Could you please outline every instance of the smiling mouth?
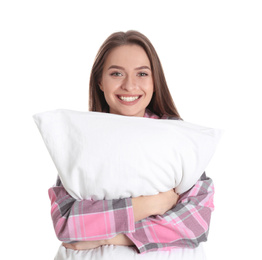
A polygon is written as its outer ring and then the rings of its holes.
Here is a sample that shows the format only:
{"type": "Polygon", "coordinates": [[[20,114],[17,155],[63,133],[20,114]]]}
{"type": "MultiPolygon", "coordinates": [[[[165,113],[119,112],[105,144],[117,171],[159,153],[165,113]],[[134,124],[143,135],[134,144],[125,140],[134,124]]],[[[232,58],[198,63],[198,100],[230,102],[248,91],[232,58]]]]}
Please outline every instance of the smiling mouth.
{"type": "Polygon", "coordinates": [[[140,96],[142,95],[132,96],[127,96],[117,95],[118,98],[123,101],[128,102],[132,102],[142,97],[140,96]]]}

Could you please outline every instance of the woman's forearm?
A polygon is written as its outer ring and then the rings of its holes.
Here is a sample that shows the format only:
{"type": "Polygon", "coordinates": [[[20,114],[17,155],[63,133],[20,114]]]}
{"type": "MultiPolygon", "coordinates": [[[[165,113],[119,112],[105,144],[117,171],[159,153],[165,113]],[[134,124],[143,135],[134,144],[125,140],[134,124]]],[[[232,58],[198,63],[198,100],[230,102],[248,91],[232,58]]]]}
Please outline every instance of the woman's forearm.
{"type": "Polygon", "coordinates": [[[165,214],[154,217],[149,217],[144,221],[136,223],[136,230],[139,231],[126,234],[136,245],[140,253],[148,251],[147,245],[151,243],[150,251],[159,250],[159,243],[161,248],[164,245],[169,248],[184,248],[186,247],[195,248],[201,243],[207,240],[210,222],[211,214],[214,209],[213,201],[214,191],[214,186],[212,180],[203,174],[197,183],[188,191],[180,196],[179,200],[176,206],[165,214]]]}
{"type": "Polygon", "coordinates": [[[99,201],[87,200],[77,201],[69,195],[62,185],[60,178],[56,186],[49,189],[49,195],[52,207],[51,213],[55,231],[59,240],[64,241],[79,241],[83,240],[83,236],[87,240],[91,241],[95,237],[100,240],[112,238],[117,234],[134,232],[134,226],[135,224],[131,198],[115,200],[97,200],[99,201]],[[113,228],[108,228],[108,223],[113,223],[113,228]],[[114,218],[117,213],[118,218],[114,218]],[[95,227],[99,225],[99,229],[95,227]]]}

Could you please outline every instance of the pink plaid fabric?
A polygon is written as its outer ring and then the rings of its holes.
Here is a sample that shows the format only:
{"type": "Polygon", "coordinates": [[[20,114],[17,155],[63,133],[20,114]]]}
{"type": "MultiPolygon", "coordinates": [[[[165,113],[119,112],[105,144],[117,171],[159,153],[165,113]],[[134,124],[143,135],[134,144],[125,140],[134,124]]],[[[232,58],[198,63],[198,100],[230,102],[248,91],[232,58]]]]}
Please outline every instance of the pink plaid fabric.
{"type": "Polygon", "coordinates": [[[58,178],[56,186],[49,189],[49,196],[51,200],[51,214],[56,234],[59,240],[67,242],[77,240],[77,241],[90,240],[99,240],[112,238],[119,233],[135,232],[134,219],[131,198],[115,200],[103,200],[99,201],[87,200],[77,201],[69,195],[62,185],[60,179],[58,178]]]}
{"type": "Polygon", "coordinates": [[[202,242],[206,241],[207,239],[209,228],[211,213],[214,209],[213,201],[214,189],[213,183],[211,179],[205,176],[205,172],[195,185],[187,192],[180,196],[179,200],[175,207],[163,215],[151,216],[135,223],[135,232],[126,234],[134,243],[140,253],[159,250],[169,250],[173,248],[195,248],[202,242]]]}
{"type": "MultiPolygon", "coordinates": [[[[135,244],[139,253],[160,250],[168,250],[179,247],[195,248],[202,242],[207,240],[211,215],[214,208],[213,202],[214,188],[212,180],[203,174],[199,181],[187,192],[180,196],[179,200],[175,207],[163,215],[152,216],[137,222],[134,221],[134,217],[131,198],[112,200],[102,200],[98,201],[88,200],[77,201],[68,194],[64,188],[59,178],[55,186],[49,189],[49,195],[51,202],[51,214],[55,231],[59,240],[67,242],[72,241],[97,240],[109,239],[120,233],[126,234],[135,244]]],[[[159,119],[159,117],[147,109],[144,117],[159,119]]],[[[160,119],[170,119],[166,115],[160,119]]]]}

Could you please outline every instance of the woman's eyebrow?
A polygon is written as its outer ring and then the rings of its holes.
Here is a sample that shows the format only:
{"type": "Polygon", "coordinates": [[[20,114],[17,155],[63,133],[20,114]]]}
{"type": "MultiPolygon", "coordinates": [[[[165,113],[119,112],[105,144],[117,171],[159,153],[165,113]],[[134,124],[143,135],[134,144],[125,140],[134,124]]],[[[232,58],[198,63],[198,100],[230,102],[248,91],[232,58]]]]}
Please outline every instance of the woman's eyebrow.
{"type": "Polygon", "coordinates": [[[113,69],[119,69],[124,70],[124,68],[120,66],[116,65],[111,65],[108,69],[108,70],[113,69]]]}
{"type": "MultiPolygon", "coordinates": [[[[117,65],[111,65],[108,69],[108,70],[113,69],[118,69],[125,70],[125,68],[117,65]]],[[[134,69],[137,70],[146,69],[151,70],[151,68],[147,66],[141,66],[134,69]]]]}
{"type": "Polygon", "coordinates": [[[142,66],[134,69],[137,70],[146,69],[151,70],[151,68],[147,66],[142,66]]]}

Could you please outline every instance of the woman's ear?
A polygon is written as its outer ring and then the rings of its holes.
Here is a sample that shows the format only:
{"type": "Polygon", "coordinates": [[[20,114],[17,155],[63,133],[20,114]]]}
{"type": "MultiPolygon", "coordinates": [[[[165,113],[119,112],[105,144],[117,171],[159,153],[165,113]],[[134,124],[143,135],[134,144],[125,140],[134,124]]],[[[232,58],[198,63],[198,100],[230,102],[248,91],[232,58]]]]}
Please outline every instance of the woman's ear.
{"type": "Polygon", "coordinates": [[[101,91],[105,91],[103,89],[103,87],[101,83],[100,81],[98,84],[101,91]]]}

